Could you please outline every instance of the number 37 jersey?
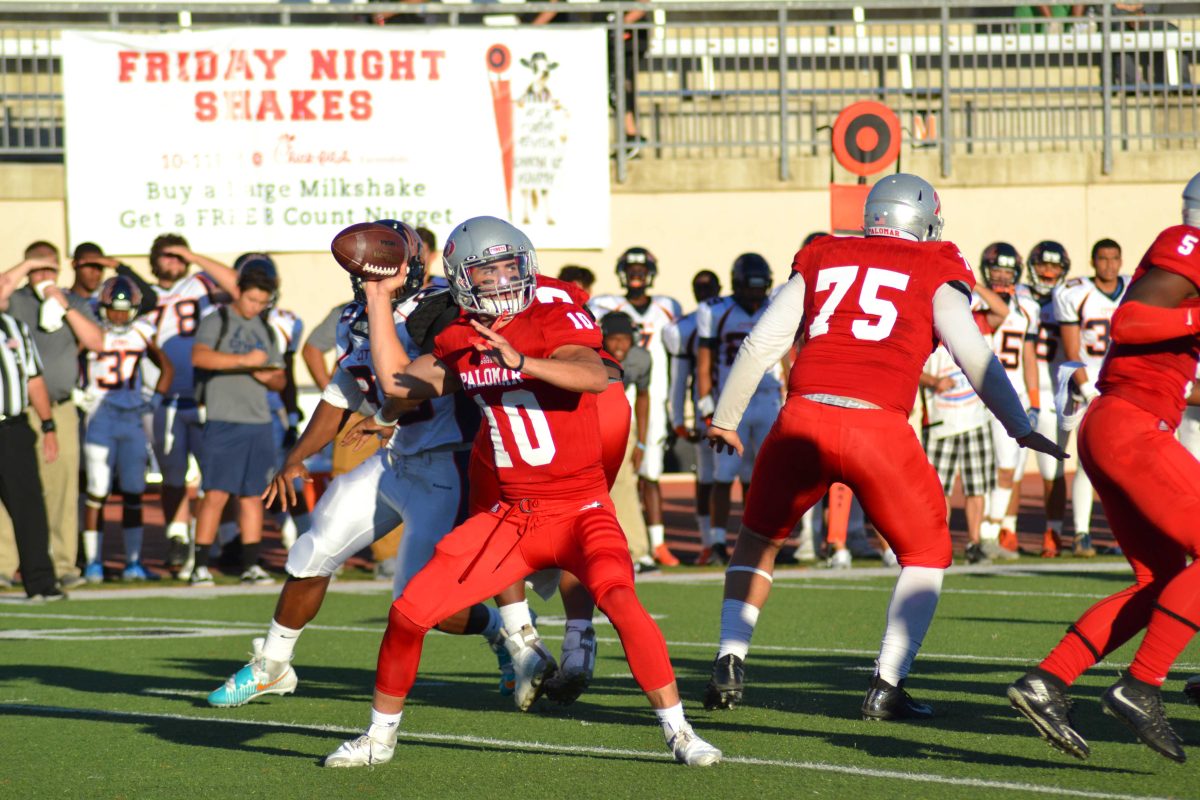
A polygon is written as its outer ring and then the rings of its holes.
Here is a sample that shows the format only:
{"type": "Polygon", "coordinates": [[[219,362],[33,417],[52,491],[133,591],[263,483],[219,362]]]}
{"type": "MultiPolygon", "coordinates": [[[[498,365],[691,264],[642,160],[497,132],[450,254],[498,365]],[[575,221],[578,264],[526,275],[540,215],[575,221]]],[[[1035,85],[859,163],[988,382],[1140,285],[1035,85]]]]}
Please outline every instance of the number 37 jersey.
{"type": "MultiPolygon", "coordinates": [[[[473,344],[482,340],[464,314],[436,336],[433,355],[460,379],[464,392],[479,405],[486,422],[481,435],[490,438],[502,498],[508,501],[529,498],[593,497],[607,495],[607,485],[601,464],[601,444],[595,394],[568,391],[508,369],[488,354],[477,352],[473,344]]],[[[526,359],[550,357],[560,347],[574,345],[596,350],[601,346],[601,331],[586,310],[571,303],[534,303],[497,331],[526,359]]]]}
{"type": "Polygon", "coordinates": [[[954,243],[910,241],[891,237],[850,238],[826,236],[803,248],[794,259],[793,268],[805,281],[804,343],[789,375],[789,395],[825,394],[854,398],[907,415],[913,406],[919,375],[937,340],[933,327],[932,298],[941,284],[960,281],[968,290],[975,286],[973,271],[954,243]]]}

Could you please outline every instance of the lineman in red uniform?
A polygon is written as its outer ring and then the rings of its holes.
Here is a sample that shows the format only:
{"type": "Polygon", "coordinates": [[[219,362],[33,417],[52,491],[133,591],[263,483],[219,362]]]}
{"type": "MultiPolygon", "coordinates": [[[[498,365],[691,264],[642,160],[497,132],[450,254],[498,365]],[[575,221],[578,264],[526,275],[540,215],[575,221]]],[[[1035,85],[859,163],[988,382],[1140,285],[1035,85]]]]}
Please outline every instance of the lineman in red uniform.
{"type": "Polygon", "coordinates": [[[1105,692],[1100,702],[1105,712],[1125,723],[1149,747],[1178,763],[1186,760],[1181,740],[1166,720],[1160,690],[1171,666],[1200,626],[1200,537],[1195,522],[1200,510],[1200,465],[1174,437],[1195,375],[1200,345],[1200,173],[1190,180],[1184,192],[1183,224],[1165,229],[1145,254],[1111,323],[1111,347],[1097,380],[1101,396],[1091,403],[1079,430],[1080,459],[1096,488],[1117,541],[1134,571],[1135,584],[1096,603],[1079,618],[1044,661],[1009,687],[1008,698],[1050,744],[1081,759],[1089,755],[1088,743],[1072,728],[1067,688],[1090,667],[1145,628],[1146,634],[1126,674],[1105,692]]]}
{"type": "Polygon", "coordinates": [[[500,479],[501,500],[491,511],[475,515],[441,540],[431,561],[415,576],[392,606],[379,657],[371,724],[365,734],[342,745],[324,761],[326,766],[367,766],[391,760],[403,706],[416,676],[424,636],[437,622],[542,568],[557,567],[576,574],[612,622],[622,641],[632,673],[654,707],[676,760],[694,767],[719,762],[721,752],[695,735],[685,718],[662,634],[634,594],[632,566],[624,536],[614,516],[602,465],[595,397],[608,387],[608,376],[597,352],[601,342],[599,330],[585,310],[570,303],[533,304],[537,257],[527,237],[505,221],[481,216],[458,225],[447,241],[443,257],[451,289],[464,314],[437,335],[433,352],[410,362],[393,331],[388,295],[404,274],[367,286],[373,360],[381,387],[387,395],[413,402],[461,389],[478,402],[485,418],[500,479]]]}
{"type": "Polygon", "coordinates": [[[762,373],[791,347],[803,320],[805,341],[790,372],[788,398],[755,463],[741,531],[726,576],[719,649],[705,697],[706,708],[733,707],[742,698],[743,664],[758,615],[769,594],[776,554],[800,517],[838,481],[850,487],[902,566],[890,604],[877,666],[861,709],[864,719],[928,718],[933,712],[928,705],[914,701],[901,686],[935,612],[945,568],[952,562],[942,486],[907,421],[923,365],[939,336],[974,388],[1012,436],[1025,446],[1066,457],[1054,443],[1035,433],[1012,386],[971,316],[969,299],[974,274],[955,244],[938,242],[942,226],[939,200],[931,185],[915,175],[899,174],[882,179],[871,191],[865,204],[865,239],[828,236],[818,239],[795,255],[793,275],[743,344],[707,434],[714,447],[742,451],[737,426],[762,373]]]}

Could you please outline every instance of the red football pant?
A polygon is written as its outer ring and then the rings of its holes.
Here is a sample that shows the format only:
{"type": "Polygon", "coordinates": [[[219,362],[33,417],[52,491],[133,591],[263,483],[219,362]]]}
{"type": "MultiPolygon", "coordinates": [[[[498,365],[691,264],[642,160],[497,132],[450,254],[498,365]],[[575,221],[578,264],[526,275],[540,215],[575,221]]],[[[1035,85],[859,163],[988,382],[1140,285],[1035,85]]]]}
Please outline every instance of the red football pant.
{"type": "Polygon", "coordinates": [[[529,500],[473,516],[442,539],[429,563],[412,578],[401,596],[392,605],[377,664],[376,688],[386,695],[406,697],[417,673],[424,636],[438,621],[493,595],[538,570],[556,566],[577,576],[616,628],[635,680],[646,693],[672,684],[674,677],[663,635],[635,595],[632,566],[625,537],[615,517],[609,497],[604,496],[566,501],[529,500]]]}
{"type": "Polygon", "coordinates": [[[840,483],[833,483],[830,487],[828,495],[828,516],[826,528],[826,540],[828,544],[840,549],[846,547],[849,519],[852,508],[853,494],[848,487],[840,483]]]}
{"type": "Polygon", "coordinates": [[[897,412],[878,409],[850,409],[818,403],[795,396],[789,397],[763,445],[755,464],[743,522],[750,531],[775,539],[786,539],[803,513],[821,499],[836,481],[848,486],[878,530],[896,554],[901,565],[946,569],[952,559],[944,496],[936,474],[907,420],[897,412]]]}
{"type": "Polygon", "coordinates": [[[1070,684],[1085,670],[1147,627],[1147,633],[1129,670],[1136,679],[1161,686],[1171,666],[1200,626],[1200,562],[1187,563],[1200,552],[1200,463],[1176,440],[1173,430],[1159,418],[1118,397],[1105,395],[1092,402],[1079,431],[1079,458],[1095,488],[1117,540],[1134,571],[1135,584],[1096,603],[1084,613],[1040,666],[1070,684]]]}
{"type": "MultiPolygon", "coordinates": [[[[629,436],[631,423],[631,410],[623,385],[619,382],[610,382],[607,389],[597,397],[597,412],[600,422],[601,460],[608,487],[612,487],[623,460],[629,436]]],[[[494,463],[491,449],[475,447],[472,451],[468,469],[468,478],[470,490],[469,513],[474,514],[490,511],[500,500],[500,495],[497,470],[494,463]]]]}

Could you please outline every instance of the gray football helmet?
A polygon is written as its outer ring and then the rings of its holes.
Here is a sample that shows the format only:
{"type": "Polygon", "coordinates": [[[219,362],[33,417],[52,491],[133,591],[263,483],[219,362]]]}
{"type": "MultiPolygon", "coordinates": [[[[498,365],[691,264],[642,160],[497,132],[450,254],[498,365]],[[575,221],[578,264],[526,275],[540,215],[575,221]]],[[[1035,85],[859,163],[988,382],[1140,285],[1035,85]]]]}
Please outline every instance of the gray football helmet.
{"type": "Polygon", "coordinates": [[[897,231],[915,236],[918,241],[940,241],[943,224],[941,213],[940,199],[931,184],[919,177],[911,174],[899,173],[884,178],[872,187],[864,206],[864,231],[867,236],[878,235],[896,235],[897,231]]]}
{"type": "Polygon", "coordinates": [[[489,316],[514,315],[526,309],[534,299],[538,272],[536,253],[529,238],[509,222],[489,215],[470,219],[456,226],[447,239],[443,253],[445,274],[455,301],[464,311],[489,316]],[[481,269],[511,261],[510,274],[488,270],[496,274],[485,274],[481,269]]]}
{"type": "Polygon", "coordinates": [[[1196,173],[1187,184],[1183,193],[1183,223],[1195,227],[1200,227],[1200,173],[1196,173]]]}

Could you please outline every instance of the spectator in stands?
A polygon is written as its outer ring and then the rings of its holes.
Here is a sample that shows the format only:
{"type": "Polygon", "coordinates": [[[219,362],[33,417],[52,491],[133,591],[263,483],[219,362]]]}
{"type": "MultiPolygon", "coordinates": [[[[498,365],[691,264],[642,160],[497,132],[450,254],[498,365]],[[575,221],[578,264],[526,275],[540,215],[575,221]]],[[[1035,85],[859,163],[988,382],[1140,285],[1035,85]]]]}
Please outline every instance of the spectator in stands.
{"type": "Polygon", "coordinates": [[[657,565],[650,552],[648,532],[642,513],[638,491],[637,472],[644,457],[650,399],[649,390],[651,366],[651,355],[643,348],[634,345],[634,326],[632,318],[624,312],[612,312],[604,316],[601,322],[604,349],[622,364],[624,384],[627,390],[631,386],[635,387],[635,399],[632,405],[633,421],[625,459],[610,491],[618,519],[627,539],[635,570],[641,572],[657,569],[657,565]]]}
{"type": "MultiPolygon", "coordinates": [[[[1036,5],[1015,7],[1014,16],[1020,19],[1035,18],[1041,20],[1051,20],[1069,17],[1080,17],[1084,12],[1086,5],[1036,5]]],[[[1057,23],[1044,23],[1040,22],[1035,24],[1020,24],[1017,29],[1021,33],[1042,33],[1047,31],[1054,32],[1054,27],[1057,23]]]]}
{"type": "Polygon", "coordinates": [[[437,285],[446,286],[442,261],[442,253],[438,247],[436,234],[424,227],[415,228],[424,248],[425,262],[424,286],[437,285]]]}
{"type": "Polygon", "coordinates": [[[274,446],[267,391],[280,391],[286,386],[283,358],[265,316],[278,285],[260,270],[245,270],[238,280],[236,300],[204,318],[196,331],[192,355],[192,366],[198,371],[195,391],[205,420],[201,460],[202,485],[205,493],[197,509],[192,585],[213,584],[208,568],[209,550],[215,538],[222,511],[232,495],[238,498],[239,525],[242,538],[242,582],[255,584],[274,582],[258,563],[263,517],[262,497],[274,468],[274,446]]]}
{"type": "Polygon", "coordinates": [[[586,267],[575,265],[566,265],[561,268],[558,277],[561,280],[570,282],[575,284],[590,295],[591,289],[595,282],[595,276],[593,272],[586,267]]]}
{"type": "MultiPolygon", "coordinates": [[[[11,511],[16,533],[15,544],[25,592],[30,601],[39,602],[62,599],[65,595],[56,584],[54,567],[50,559],[48,522],[39,471],[39,462],[53,463],[56,459],[58,446],[50,400],[37,351],[28,326],[7,314],[12,294],[21,277],[33,267],[44,267],[48,262],[32,262],[27,259],[10,272],[0,276],[0,454],[0,504],[11,511]],[[37,441],[25,412],[32,404],[40,430],[43,459],[39,460],[37,441]]],[[[12,588],[12,570],[0,578],[0,588],[12,588]]]]}
{"type": "MultiPolygon", "coordinates": [[[[86,299],[63,292],[56,284],[59,273],[59,250],[50,242],[38,241],[27,246],[23,263],[10,274],[27,274],[29,284],[11,294],[9,314],[28,327],[40,356],[43,375],[52,408],[52,417],[57,433],[58,459],[38,464],[48,517],[51,553],[55,572],[63,587],[69,589],[84,582],[77,561],[79,540],[78,521],[80,451],[78,413],[71,396],[78,378],[80,350],[98,350],[102,348],[102,333],[86,299]]],[[[10,573],[16,557],[10,548],[0,544],[0,573],[10,573]]],[[[0,543],[14,541],[10,517],[0,514],[0,543]]],[[[35,432],[40,431],[40,418],[30,412],[35,432]]]]}

